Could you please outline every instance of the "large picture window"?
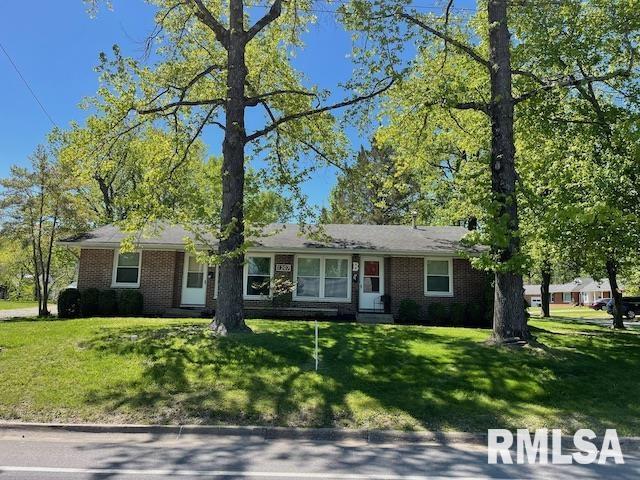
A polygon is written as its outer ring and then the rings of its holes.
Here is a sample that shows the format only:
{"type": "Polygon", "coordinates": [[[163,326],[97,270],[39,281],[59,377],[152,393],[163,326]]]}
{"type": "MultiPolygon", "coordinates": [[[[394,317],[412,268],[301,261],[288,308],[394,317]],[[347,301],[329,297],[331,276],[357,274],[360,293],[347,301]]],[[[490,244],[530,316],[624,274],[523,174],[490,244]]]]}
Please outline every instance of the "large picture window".
{"type": "Polygon", "coordinates": [[[249,297],[256,297],[269,296],[270,294],[271,271],[272,265],[272,258],[269,256],[248,256],[245,268],[245,294],[249,297]]]}
{"type": "Polygon", "coordinates": [[[330,301],[348,300],[350,296],[349,281],[349,257],[324,257],[320,256],[306,257],[298,256],[296,260],[295,277],[296,288],[294,297],[299,300],[307,300],[314,299],[330,301]]]}
{"type": "Polygon", "coordinates": [[[453,296],[452,265],[452,259],[439,259],[425,258],[425,295],[430,296],[453,296]]]}
{"type": "Polygon", "coordinates": [[[141,256],[141,252],[131,252],[123,253],[116,251],[115,253],[112,286],[117,287],[124,287],[135,288],[139,287],[140,283],[141,256]]]}

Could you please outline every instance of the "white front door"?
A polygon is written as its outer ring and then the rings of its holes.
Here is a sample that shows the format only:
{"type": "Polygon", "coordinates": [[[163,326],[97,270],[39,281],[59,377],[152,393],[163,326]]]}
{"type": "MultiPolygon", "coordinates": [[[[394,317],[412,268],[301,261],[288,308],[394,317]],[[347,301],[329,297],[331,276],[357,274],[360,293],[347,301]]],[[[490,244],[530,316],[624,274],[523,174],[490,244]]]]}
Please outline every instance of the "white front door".
{"type": "Polygon", "coordinates": [[[199,264],[194,256],[185,253],[181,304],[184,306],[204,306],[206,302],[207,272],[206,265],[199,264]]]}
{"type": "Polygon", "coordinates": [[[377,310],[381,311],[385,308],[381,298],[384,293],[384,259],[381,257],[361,257],[360,264],[359,302],[359,310],[377,310]]]}

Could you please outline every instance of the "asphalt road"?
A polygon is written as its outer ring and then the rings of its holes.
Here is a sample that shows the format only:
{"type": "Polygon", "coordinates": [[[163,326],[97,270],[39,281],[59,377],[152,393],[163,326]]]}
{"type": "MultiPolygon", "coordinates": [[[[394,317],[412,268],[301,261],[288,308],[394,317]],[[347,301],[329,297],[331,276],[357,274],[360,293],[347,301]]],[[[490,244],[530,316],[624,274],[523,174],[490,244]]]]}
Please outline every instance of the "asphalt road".
{"type": "Polygon", "coordinates": [[[628,452],[623,449],[625,465],[589,465],[488,465],[484,446],[464,445],[391,444],[379,445],[356,442],[344,443],[289,440],[265,440],[255,437],[187,436],[159,436],[135,434],[93,434],[66,432],[40,433],[0,429],[0,479],[110,479],[129,480],[138,478],[151,480],[189,478],[314,480],[319,479],[350,480],[417,480],[447,478],[506,478],[585,479],[640,479],[640,452],[628,452]]]}

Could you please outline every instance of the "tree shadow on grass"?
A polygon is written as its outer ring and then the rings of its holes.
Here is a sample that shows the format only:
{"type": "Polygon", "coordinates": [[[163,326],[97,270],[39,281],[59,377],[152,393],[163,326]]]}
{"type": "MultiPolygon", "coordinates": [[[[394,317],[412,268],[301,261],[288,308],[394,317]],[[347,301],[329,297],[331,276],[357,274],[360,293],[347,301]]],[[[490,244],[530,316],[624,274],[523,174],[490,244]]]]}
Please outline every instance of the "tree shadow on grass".
{"type": "Polygon", "coordinates": [[[92,391],[86,400],[110,412],[123,412],[159,423],[229,423],[270,425],[321,426],[479,431],[494,427],[520,428],[536,426],[590,428],[601,431],[612,426],[638,433],[640,410],[635,400],[640,394],[640,342],[637,337],[613,332],[590,336],[568,333],[559,334],[541,327],[536,333],[549,348],[544,351],[489,347],[482,343],[489,331],[411,327],[365,326],[345,324],[321,324],[321,371],[314,373],[312,324],[303,322],[255,322],[255,334],[214,338],[199,324],[178,324],[157,329],[145,328],[109,329],[82,346],[143,363],[143,374],[133,382],[120,383],[106,391],[92,391]]]}

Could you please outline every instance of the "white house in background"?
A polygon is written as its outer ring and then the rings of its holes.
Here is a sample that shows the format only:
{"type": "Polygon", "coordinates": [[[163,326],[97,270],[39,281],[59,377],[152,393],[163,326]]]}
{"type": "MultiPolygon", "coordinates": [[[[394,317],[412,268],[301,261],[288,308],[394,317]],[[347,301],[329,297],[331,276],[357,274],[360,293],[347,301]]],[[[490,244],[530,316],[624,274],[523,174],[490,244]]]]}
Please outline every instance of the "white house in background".
{"type": "MultiPolygon", "coordinates": [[[[595,280],[589,277],[582,277],[563,284],[550,284],[551,299],[549,303],[561,305],[588,305],[602,298],[611,298],[611,288],[608,279],[602,280],[595,280]]],[[[541,306],[541,284],[525,285],[525,297],[529,305],[536,306],[541,306]]],[[[624,290],[623,286],[619,285],[620,290],[624,290]]]]}

